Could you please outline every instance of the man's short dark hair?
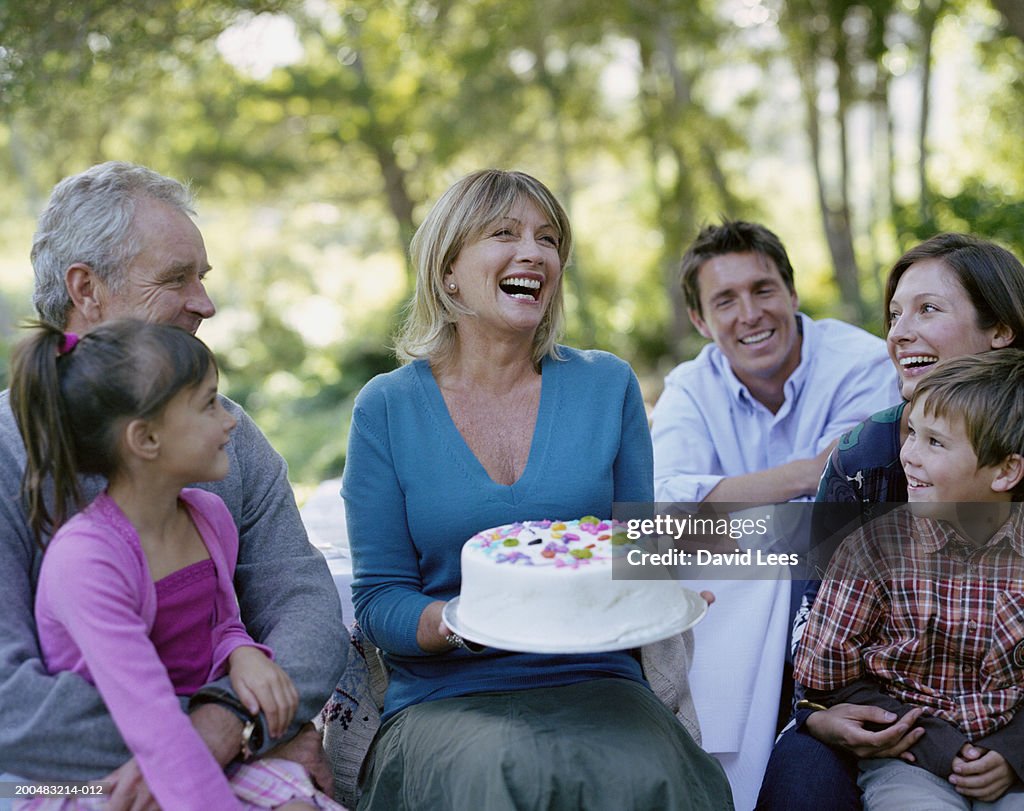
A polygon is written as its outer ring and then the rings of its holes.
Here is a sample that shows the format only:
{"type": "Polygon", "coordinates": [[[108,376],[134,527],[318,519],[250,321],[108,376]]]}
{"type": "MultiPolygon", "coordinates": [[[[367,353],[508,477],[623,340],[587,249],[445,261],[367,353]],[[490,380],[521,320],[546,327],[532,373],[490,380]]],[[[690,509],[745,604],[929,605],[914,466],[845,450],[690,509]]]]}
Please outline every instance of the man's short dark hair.
{"type": "Polygon", "coordinates": [[[681,262],[681,283],[688,308],[702,315],[698,278],[698,273],[703,264],[715,257],[735,253],[757,253],[773,261],[790,293],[795,293],[793,269],[785,249],[777,235],[762,225],[740,220],[725,220],[719,225],[708,225],[703,227],[684,255],[681,262]]]}

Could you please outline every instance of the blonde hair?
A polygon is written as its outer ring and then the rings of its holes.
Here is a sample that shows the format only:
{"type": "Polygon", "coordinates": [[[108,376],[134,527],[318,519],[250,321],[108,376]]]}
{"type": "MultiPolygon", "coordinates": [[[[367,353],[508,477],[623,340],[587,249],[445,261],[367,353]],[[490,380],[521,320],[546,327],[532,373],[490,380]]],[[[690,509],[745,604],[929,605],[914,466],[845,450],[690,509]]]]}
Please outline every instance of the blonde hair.
{"type": "MultiPolygon", "coordinates": [[[[470,311],[454,299],[444,287],[444,276],[465,245],[482,234],[488,225],[505,216],[518,202],[527,201],[537,206],[557,232],[559,259],[564,270],[571,252],[572,236],[567,213],[544,183],[522,172],[488,169],[468,174],[450,187],[435,204],[415,234],[410,245],[410,257],[416,273],[416,288],[404,323],[396,339],[396,353],[402,364],[422,358],[442,363],[450,358],[455,346],[455,322],[460,315],[472,315],[470,311]]],[[[538,366],[545,355],[559,360],[556,344],[564,322],[564,300],[561,279],[534,336],[532,360],[538,366]]]]}

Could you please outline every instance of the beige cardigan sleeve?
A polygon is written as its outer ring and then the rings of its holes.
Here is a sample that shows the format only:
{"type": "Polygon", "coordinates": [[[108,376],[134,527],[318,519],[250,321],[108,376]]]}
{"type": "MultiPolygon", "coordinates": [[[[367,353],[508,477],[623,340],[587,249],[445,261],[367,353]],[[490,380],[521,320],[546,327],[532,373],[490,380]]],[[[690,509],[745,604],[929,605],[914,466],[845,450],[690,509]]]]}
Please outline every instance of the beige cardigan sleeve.
{"type": "Polygon", "coordinates": [[[701,731],[688,680],[688,673],[692,662],[694,647],[694,636],[691,629],[668,638],[645,646],[641,648],[641,662],[643,671],[655,694],[674,714],[698,745],[702,743],[701,731]]]}

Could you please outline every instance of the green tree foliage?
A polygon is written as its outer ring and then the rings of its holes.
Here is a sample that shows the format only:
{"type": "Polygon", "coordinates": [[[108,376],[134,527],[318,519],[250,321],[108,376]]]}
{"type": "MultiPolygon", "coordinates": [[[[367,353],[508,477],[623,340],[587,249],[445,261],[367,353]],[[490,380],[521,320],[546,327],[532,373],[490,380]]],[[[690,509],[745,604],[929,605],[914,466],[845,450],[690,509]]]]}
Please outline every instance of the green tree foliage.
{"type": "Polygon", "coordinates": [[[35,0],[31,2],[5,2],[0,5],[0,66],[0,102],[8,109],[38,102],[76,85],[114,80],[151,78],[162,61],[165,69],[174,65],[168,59],[187,61],[196,45],[219,35],[242,10],[265,11],[282,7],[283,3],[270,0],[235,0],[231,2],[207,2],[199,0],[138,0],[129,4],[115,0],[77,0],[73,4],[56,0],[35,0]]]}
{"type": "MultiPolygon", "coordinates": [[[[569,209],[579,240],[566,278],[570,343],[606,348],[630,359],[657,386],[657,370],[697,351],[675,276],[680,255],[701,225],[722,215],[762,220],[780,232],[801,268],[801,295],[810,309],[866,321],[876,310],[879,274],[908,243],[941,228],[977,231],[1021,249],[1023,181],[1018,142],[1024,121],[1024,45],[1013,0],[693,0],[561,0],[245,0],[241,2],[170,0],[54,2],[0,4],[0,170],[13,181],[0,209],[11,218],[34,216],[55,180],[101,159],[131,159],[194,182],[200,193],[200,221],[215,269],[209,285],[221,312],[203,331],[222,359],[227,391],[249,409],[290,461],[297,481],[338,473],[344,457],[345,415],[355,393],[368,378],[395,365],[387,347],[412,281],[405,259],[409,239],[429,206],[456,177],[484,165],[522,168],[545,180],[569,209]],[[258,20],[286,21],[295,35],[295,58],[274,62],[273,44],[251,46],[277,68],[255,71],[227,58],[220,36],[258,20]],[[953,155],[944,136],[949,99],[933,105],[941,67],[967,58],[982,85],[969,98],[985,111],[962,116],[967,149],[953,155]],[[965,38],[977,43],[974,55],[951,52],[965,38]]],[[[21,238],[0,270],[0,285],[19,289],[7,323],[22,316],[28,244],[21,238]]]]}

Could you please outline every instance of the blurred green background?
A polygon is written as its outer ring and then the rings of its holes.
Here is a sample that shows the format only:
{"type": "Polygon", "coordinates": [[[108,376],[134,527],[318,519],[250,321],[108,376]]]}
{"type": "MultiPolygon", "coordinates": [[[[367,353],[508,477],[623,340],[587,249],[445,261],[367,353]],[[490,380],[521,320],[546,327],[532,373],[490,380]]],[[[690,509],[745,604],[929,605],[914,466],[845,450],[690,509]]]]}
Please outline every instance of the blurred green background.
{"type": "Polygon", "coordinates": [[[30,314],[31,269],[28,256],[35,219],[55,181],[105,159],[133,160],[193,183],[212,265],[208,288],[220,311],[199,333],[222,359],[224,391],[244,405],[287,459],[299,492],[342,471],[351,398],[372,375],[394,367],[390,339],[411,285],[405,255],[410,236],[433,200],[458,176],[485,165],[524,169],[545,181],[570,209],[578,246],[567,281],[570,344],[608,349],[632,361],[652,404],[671,365],[696,353],[702,342],[688,325],[675,277],[680,254],[702,224],[723,215],[758,219],[779,233],[792,255],[804,311],[846,318],[879,332],[881,277],[907,246],[940,230],[965,230],[993,238],[1024,255],[1024,4],[1017,0],[673,0],[550,0],[434,0],[223,2],[180,0],[0,2],[0,323],[0,383],[17,323],[30,314]]]}

